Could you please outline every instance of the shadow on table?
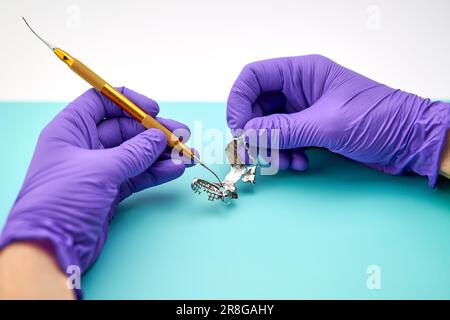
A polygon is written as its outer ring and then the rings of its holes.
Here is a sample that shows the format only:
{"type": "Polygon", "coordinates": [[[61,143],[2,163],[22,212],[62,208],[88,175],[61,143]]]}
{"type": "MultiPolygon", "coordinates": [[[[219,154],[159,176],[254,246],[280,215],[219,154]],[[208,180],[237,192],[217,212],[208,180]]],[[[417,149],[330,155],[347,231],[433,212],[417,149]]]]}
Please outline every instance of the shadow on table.
{"type": "Polygon", "coordinates": [[[241,196],[255,196],[260,192],[278,188],[303,191],[311,193],[322,193],[326,196],[332,194],[343,198],[348,197],[402,197],[406,201],[416,196],[428,197],[429,201],[443,201],[450,207],[450,180],[441,178],[436,189],[429,188],[427,178],[413,174],[395,176],[386,174],[346,158],[323,149],[308,149],[307,153],[310,163],[308,170],[304,172],[297,172],[290,169],[271,176],[258,176],[256,185],[241,184],[238,189],[241,196]]]}

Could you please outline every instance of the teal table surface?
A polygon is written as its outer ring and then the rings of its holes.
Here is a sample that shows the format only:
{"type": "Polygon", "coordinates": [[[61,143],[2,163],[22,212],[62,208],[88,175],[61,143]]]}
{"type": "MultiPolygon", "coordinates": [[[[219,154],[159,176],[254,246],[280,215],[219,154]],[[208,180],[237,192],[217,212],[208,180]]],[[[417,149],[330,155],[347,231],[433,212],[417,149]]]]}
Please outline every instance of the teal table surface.
{"type": "MultiPolygon", "coordinates": [[[[310,168],[305,174],[289,171],[273,176],[259,176],[256,186],[240,185],[240,198],[230,206],[209,202],[201,195],[194,195],[189,184],[194,177],[210,177],[202,167],[191,168],[178,180],[136,194],[122,203],[110,227],[109,237],[101,256],[81,281],[86,299],[217,299],[311,299],[396,299],[425,298],[450,299],[450,181],[442,181],[437,189],[428,189],[426,178],[415,176],[388,176],[324,150],[311,149],[307,152],[310,158],[310,168]],[[369,290],[367,268],[373,264],[380,269],[381,289],[369,290]]],[[[62,103],[33,103],[1,102],[0,107],[0,226],[4,223],[21,185],[40,130],[66,104],[62,103]]],[[[225,103],[182,103],[162,102],[161,115],[183,121],[192,127],[202,121],[203,131],[209,128],[219,128],[225,132],[225,103]]],[[[228,171],[225,164],[212,165],[222,176],[228,171]]],[[[194,136],[191,145],[196,147],[194,136]]]]}

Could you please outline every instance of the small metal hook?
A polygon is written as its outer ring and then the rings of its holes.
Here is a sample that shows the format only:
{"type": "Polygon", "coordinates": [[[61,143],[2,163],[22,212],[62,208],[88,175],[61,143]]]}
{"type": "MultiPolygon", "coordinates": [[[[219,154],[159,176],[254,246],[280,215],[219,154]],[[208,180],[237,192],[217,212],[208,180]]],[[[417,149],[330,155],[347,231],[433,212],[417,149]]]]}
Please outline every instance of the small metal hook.
{"type": "Polygon", "coordinates": [[[53,45],[49,42],[45,40],[34,31],[24,17],[22,15],[22,18],[25,23],[28,27],[44,44],[49,47],[52,51],[56,49],[56,46],[53,45]]]}

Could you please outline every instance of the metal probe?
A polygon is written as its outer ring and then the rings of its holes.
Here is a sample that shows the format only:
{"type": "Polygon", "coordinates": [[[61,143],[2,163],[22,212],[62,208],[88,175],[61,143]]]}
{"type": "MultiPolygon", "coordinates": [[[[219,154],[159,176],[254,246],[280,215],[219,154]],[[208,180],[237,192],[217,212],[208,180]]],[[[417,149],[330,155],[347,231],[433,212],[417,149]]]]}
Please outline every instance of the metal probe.
{"type": "Polygon", "coordinates": [[[126,112],[132,116],[136,120],[140,122],[145,128],[156,128],[161,130],[166,136],[168,145],[182,152],[186,156],[202,166],[215,176],[219,183],[223,184],[217,174],[197,157],[193,151],[180,141],[178,137],[141,108],[135,104],[118,91],[80,61],[68,54],[68,53],[46,41],[33,30],[24,17],[22,17],[25,23],[32,32],[37,37],[58,56],[59,59],[69,66],[69,68],[103,94],[110,99],[126,112]]]}

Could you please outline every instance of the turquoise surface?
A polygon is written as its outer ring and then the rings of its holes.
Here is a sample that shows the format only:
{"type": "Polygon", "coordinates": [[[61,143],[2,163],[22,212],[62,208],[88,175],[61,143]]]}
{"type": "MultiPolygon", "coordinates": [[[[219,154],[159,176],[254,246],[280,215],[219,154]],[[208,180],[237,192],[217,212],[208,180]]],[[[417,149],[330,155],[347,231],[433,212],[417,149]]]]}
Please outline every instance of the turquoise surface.
{"type": "MultiPolygon", "coordinates": [[[[187,170],[183,177],[171,183],[144,191],[128,199],[120,206],[116,219],[112,222],[108,241],[100,258],[82,279],[86,299],[136,298],[141,299],[179,299],[252,298],[291,299],[306,298],[369,299],[450,298],[450,183],[444,180],[436,190],[428,189],[426,178],[415,176],[388,176],[323,150],[308,150],[311,166],[306,173],[284,172],[274,176],[260,176],[256,186],[240,185],[240,199],[230,206],[209,202],[202,196],[194,195],[190,189],[190,180],[196,176],[210,177],[201,167],[187,170]],[[381,268],[381,290],[368,290],[366,268],[375,264],[381,268]]],[[[65,103],[24,103],[2,102],[0,106],[0,226],[4,222],[22,182],[41,128],[63,107],[65,103]]],[[[225,103],[161,103],[162,116],[175,117],[192,126],[196,120],[203,120],[203,128],[225,128],[225,103]]],[[[221,174],[225,174],[228,168],[223,165],[214,165],[221,174]]]]}

